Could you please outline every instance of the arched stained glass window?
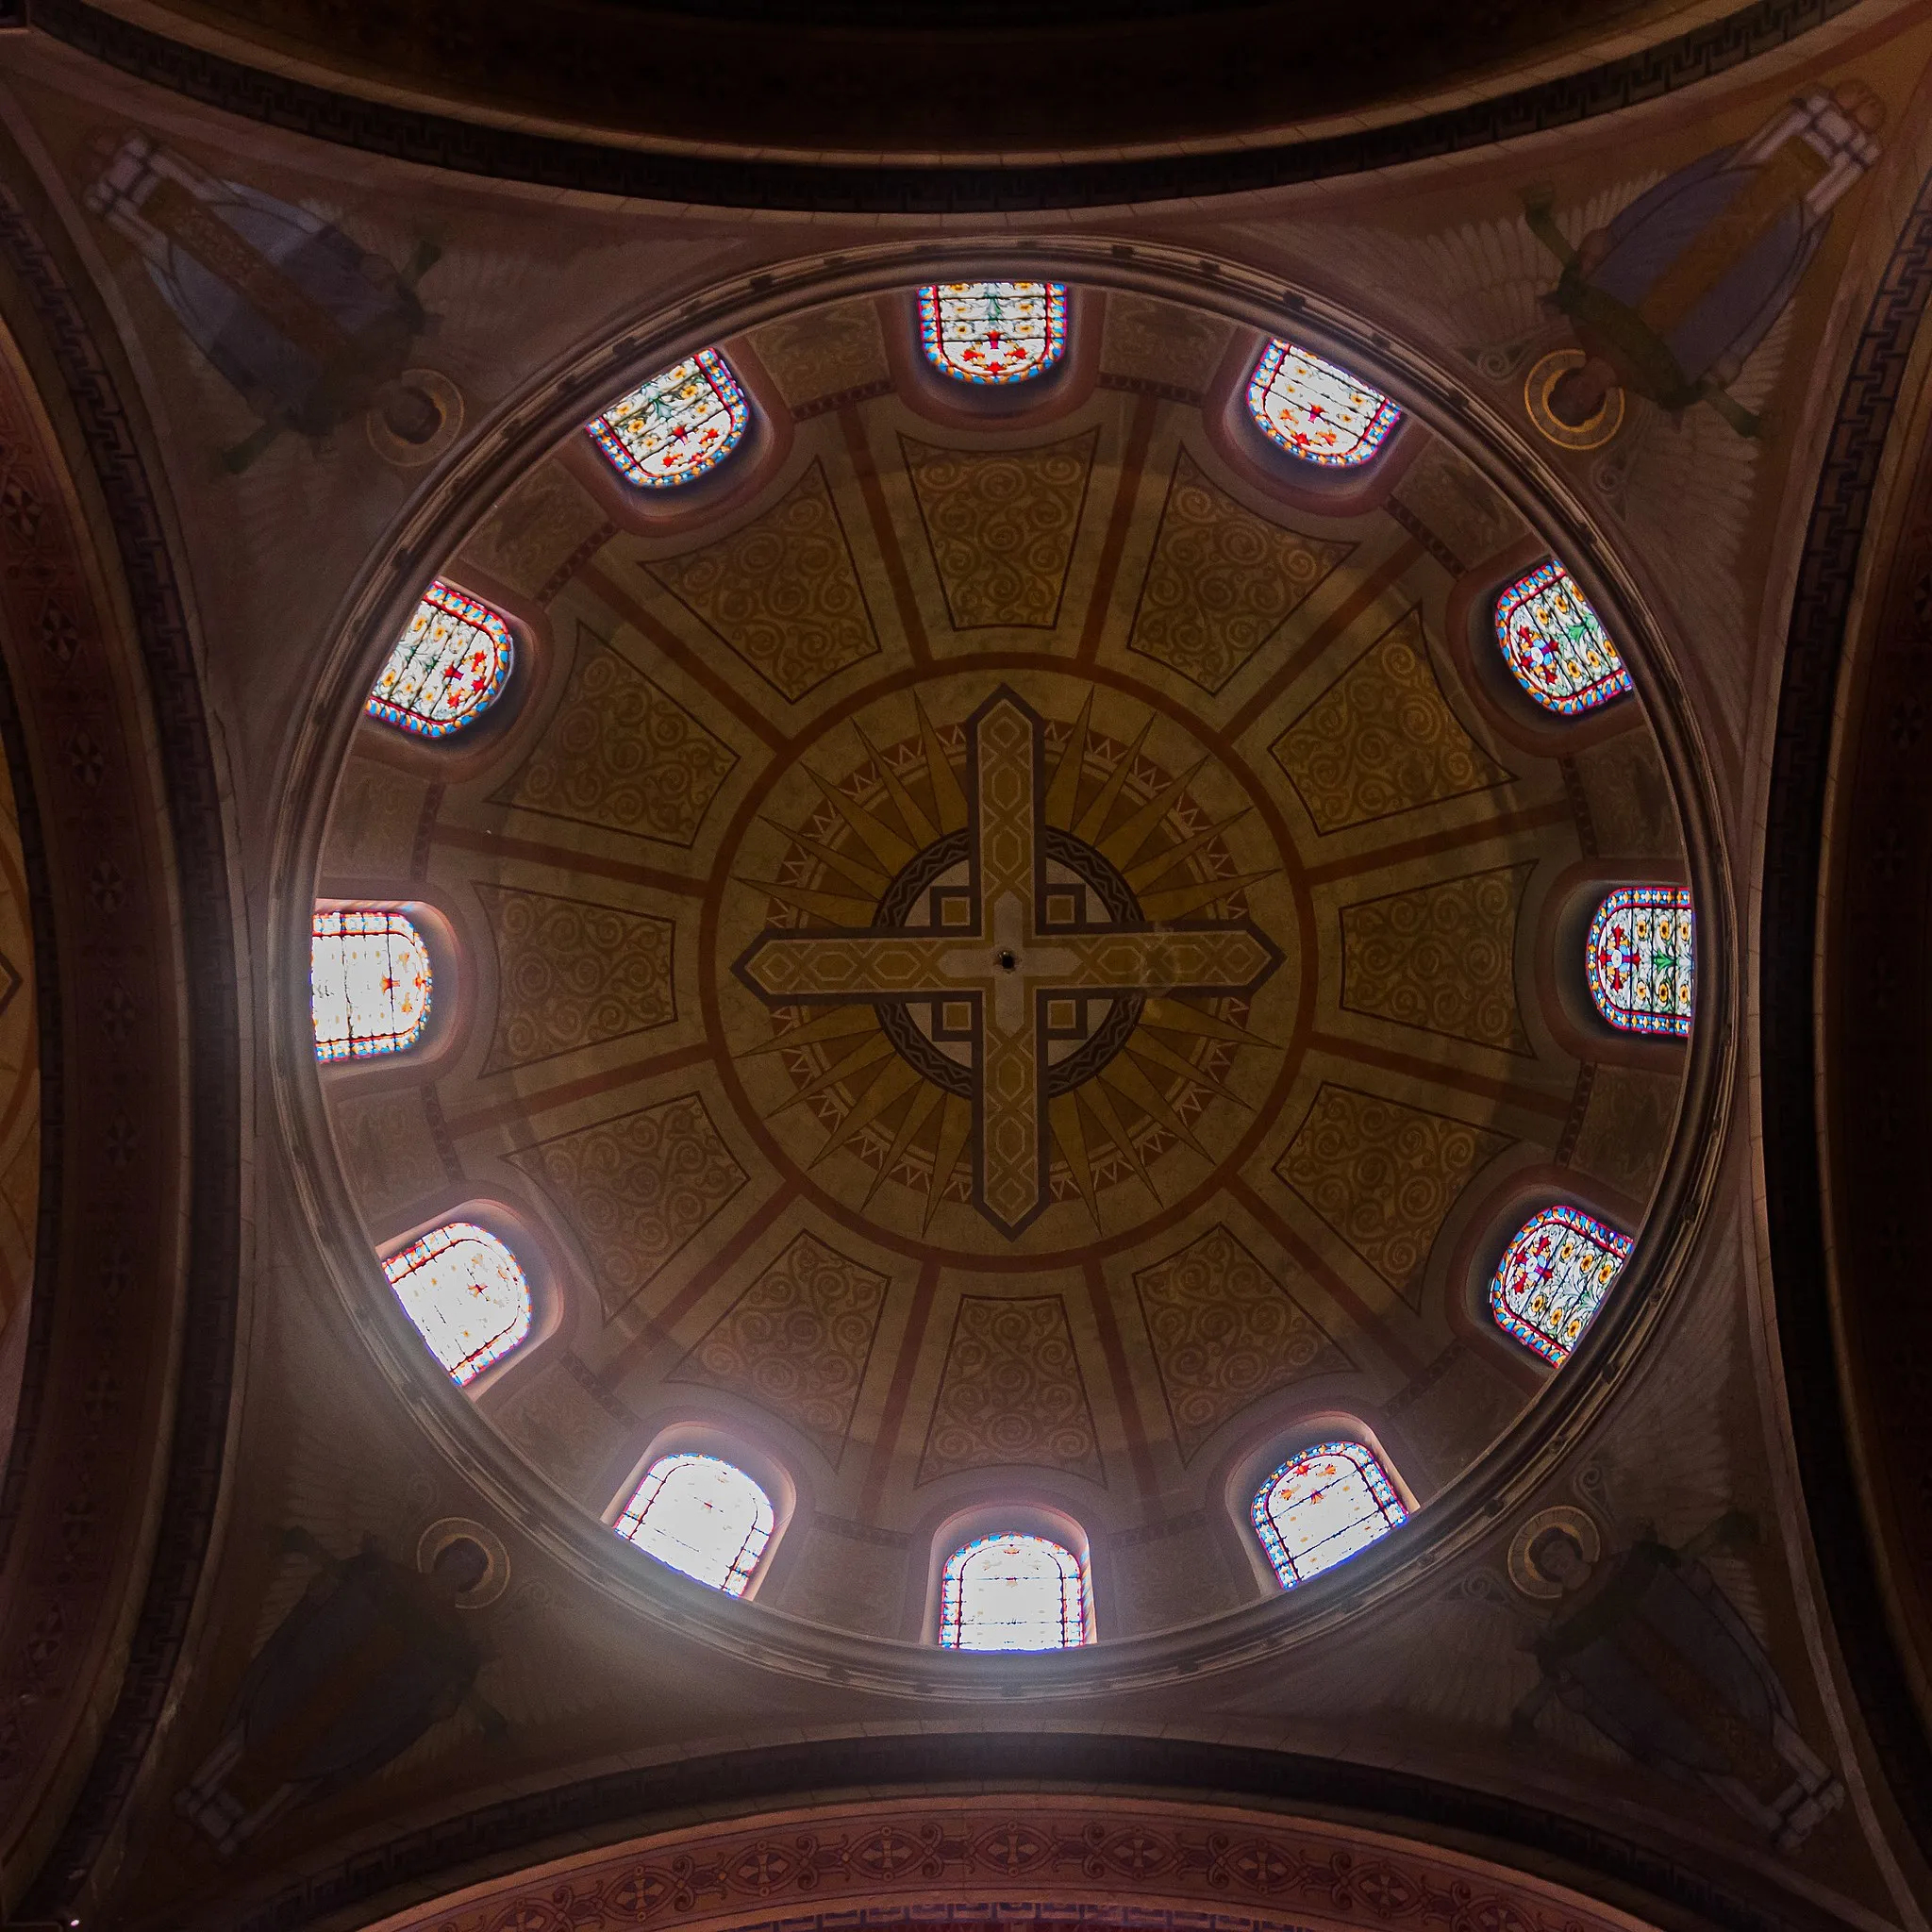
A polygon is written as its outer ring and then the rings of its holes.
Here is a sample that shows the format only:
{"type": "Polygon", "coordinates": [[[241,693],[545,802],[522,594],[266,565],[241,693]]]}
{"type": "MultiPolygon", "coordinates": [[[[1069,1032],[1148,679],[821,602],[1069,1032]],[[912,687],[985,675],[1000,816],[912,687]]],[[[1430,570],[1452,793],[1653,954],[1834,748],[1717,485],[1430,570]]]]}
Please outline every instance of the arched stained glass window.
{"type": "Polygon", "coordinates": [[[1557,1204],[1535,1214],[1508,1242],[1490,1291],[1493,1317],[1506,1333],[1556,1365],[1564,1362],[1601,1305],[1633,1248],[1635,1241],[1575,1207],[1557,1204]]]}
{"type": "Polygon", "coordinates": [[[1511,583],[1497,602],[1494,621],[1499,644],[1513,675],[1537,703],[1557,714],[1576,715],[1632,690],[1629,675],[1594,610],[1563,565],[1551,559],[1511,583]]]}
{"type": "Polygon", "coordinates": [[[1606,896],[1593,919],[1586,944],[1586,970],[1592,1000],[1612,1026],[1643,1034],[1688,1035],[1692,1018],[1694,983],[1694,918],[1690,891],[1676,887],[1647,885],[1615,889],[1606,896]]]}
{"type": "Polygon", "coordinates": [[[977,384],[1008,384],[1038,377],[1060,359],[1066,341],[1067,291],[1058,283],[991,281],[925,286],[919,291],[918,305],[923,345],[929,360],[949,376],[977,384]]]}
{"type": "Polygon", "coordinates": [[[715,468],[740,443],[750,422],[750,407],[735,375],[720,351],[708,348],[652,377],[585,425],[586,431],[620,474],[635,486],[655,489],[690,483],[715,468]]]}
{"type": "Polygon", "coordinates": [[[1248,390],[1248,406],[1257,425],[1269,438],[1298,458],[1327,467],[1353,467],[1370,460],[1402,417],[1398,407],[1343,369],[1277,338],[1269,343],[1253,372],[1248,390]]]}
{"type": "Polygon", "coordinates": [[[1361,1442],[1336,1440],[1306,1449],[1278,1468],[1257,1492],[1251,1507],[1252,1522],[1282,1587],[1289,1590],[1352,1556],[1407,1520],[1407,1510],[1377,1457],[1361,1442]]]}
{"type": "Polygon", "coordinates": [[[389,909],[318,910],[313,914],[311,952],[311,1004],[318,1061],[373,1058],[408,1048],[421,1037],[428,1018],[432,991],[430,959],[421,934],[406,914],[389,909]]]}
{"type": "Polygon", "coordinates": [[[940,1641],[945,1647],[974,1651],[1034,1650],[1077,1647],[1090,1641],[1085,1567],[1068,1548],[1049,1539],[1032,1534],[1004,1533],[981,1537],[950,1554],[941,1574],[940,1641]]]}
{"type": "Polygon", "coordinates": [[[667,1565],[731,1596],[741,1596],[769,1543],[774,1524],[774,1509],[764,1491],[744,1472],[717,1457],[681,1452],[654,1461],[615,1526],[618,1533],[667,1565]]]}
{"type": "Polygon", "coordinates": [[[491,607],[440,579],[432,583],[393,650],[365,705],[369,714],[408,733],[431,738],[446,737],[473,723],[501,696],[513,664],[513,641],[507,620],[491,607]]]}
{"type": "Polygon", "coordinates": [[[465,1385],[525,1341],[531,1326],[532,1304],[526,1277],[508,1247],[488,1231],[468,1222],[452,1222],[435,1229],[384,1263],[385,1274],[409,1317],[441,1364],[459,1385],[465,1385]]]}

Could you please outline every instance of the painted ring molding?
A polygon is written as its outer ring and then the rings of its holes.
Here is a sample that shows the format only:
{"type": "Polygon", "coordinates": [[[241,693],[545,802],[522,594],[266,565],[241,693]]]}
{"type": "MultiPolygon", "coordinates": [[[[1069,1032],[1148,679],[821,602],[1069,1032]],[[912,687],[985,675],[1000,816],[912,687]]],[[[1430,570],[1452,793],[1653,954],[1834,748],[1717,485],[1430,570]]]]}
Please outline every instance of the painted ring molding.
{"type": "Polygon", "coordinates": [[[1283,1932],[1428,1923],[1518,1928],[1516,1932],[1649,1932],[1644,1922],[1545,1877],[1364,1827],[1258,1810],[1137,1799],[1081,1799],[1030,1791],[1011,1796],[926,1797],[789,1810],[644,1837],[512,1872],[368,1921],[365,1932],[559,1932],[592,1924],[612,1932],[648,1924],[657,1932],[812,1932],[960,1919],[1029,1924],[1041,1919],[1188,1932],[1283,1932]]]}
{"type": "Polygon", "coordinates": [[[274,1098],[300,1203],[348,1320],[409,1412],[497,1513],[565,1567],[617,1600],[704,1642],[776,1671],[920,1699],[1084,1699],[1242,1667],[1307,1642],[1409,1590],[1486,1543],[1500,1522],[1516,1519],[1588,1431],[1666,1316],[1713,1194],[1737,1068],[1738,913],[1706,742],[1662,631],[1630,570],[1574,490],[1515,425],[1411,346],[1368,325],[1318,291],[1222,258],[1100,238],[1035,240],[896,242],[783,263],[726,279],[558,361],[477,425],[473,439],[429,476],[343,601],[288,765],[274,834],[269,964],[280,1005],[269,1030],[274,1098]],[[374,1261],[335,1154],[313,1058],[301,1050],[310,910],[327,816],[367,689],[437,560],[455,552],[516,479],[575,431],[603,400],[700,346],[805,307],[931,280],[1015,273],[1175,299],[1257,330],[1282,330],[1354,366],[1463,453],[1561,554],[1587,596],[1610,620],[1671,776],[1700,919],[1700,1016],[1690,1039],[1678,1124],[1640,1242],[1611,1309],[1590,1328],[1559,1379],[1416,1519],[1413,1531],[1291,1592],[1187,1628],[1057,1654],[977,1656],[829,1631],[750,1601],[722,1606],[712,1591],[674,1572],[626,1574],[605,1527],[523,1462],[426,1360],[402,1309],[372,1291],[374,1261]]]}

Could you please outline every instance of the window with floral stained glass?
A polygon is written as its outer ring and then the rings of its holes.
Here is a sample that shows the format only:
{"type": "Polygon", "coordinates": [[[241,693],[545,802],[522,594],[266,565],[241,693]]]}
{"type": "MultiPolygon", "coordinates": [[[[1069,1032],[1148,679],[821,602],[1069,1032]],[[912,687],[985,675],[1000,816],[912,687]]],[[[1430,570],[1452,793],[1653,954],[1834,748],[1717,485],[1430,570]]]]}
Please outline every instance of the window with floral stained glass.
{"type": "Polygon", "coordinates": [[[1290,1589],[1348,1558],[1407,1520],[1407,1510],[1377,1457],[1362,1442],[1334,1440],[1303,1450],[1273,1473],[1253,1498],[1251,1518],[1268,1558],[1284,1588],[1290,1589]]]}
{"type": "Polygon", "coordinates": [[[1091,1641],[1085,1567],[1068,1548],[1045,1537],[1019,1532],[985,1535],[957,1549],[947,1557],[941,1574],[940,1641],[943,1647],[979,1651],[1031,1651],[1077,1647],[1091,1641]]]}
{"type": "Polygon", "coordinates": [[[311,950],[311,1009],[317,1059],[324,1062],[385,1056],[408,1048],[420,1040],[427,1022],[433,991],[428,951],[415,924],[399,910],[375,908],[318,910],[313,914],[311,950]]]}
{"type": "Polygon", "coordinates": [[[1548,710],[1569,717],[1595,708],[1633,689],[1628,673],[1596,613],[1564,566],[1552,559],[1521,576],[1501,594],[1494,612],[1496,637],[1512,675],[1535,701],[1548,710]]]}
{"type": "Polygon", "coordinates": [[[383,1263],[385,1274],[407,1313],[442,1366],[458,1385],[466,1385],[525,1341],[531,1327],[532,1303],[526,1277],[510,1250],[489,1230],[460,1220],[434,1229],[383,1263]]]}
{"type": "Polygon", "coordinates": [[[586,431],[617,471],[635,486],[651,490],[689,484],[717,467],[740,443],[750,423],[750,407],[733,372],[720,351],[708,347],[644,382],[585,425],[586,431]]]}
{"type": "Polygon", "coordinates": [[[1507,1334],[1555,1365],[1567,1359],[1585,1327],[1597,1312],[1634,1247],[1633,1240],[1576,1208],[1560,1203],[1535,1213],[1507,1243],[1490,1291],[1492,1316],[1507,1334]]]}
{"type": "Polygon", "coordinates": [[[1688,1035],[1692,1018],[1694,987],[1694,918],[1690,891],[1677,887],[1646,885],[1615,889],[1605,897],[1594,917],[1586,941],[1586,973],[1592,998],[1603,1017],[1615,1027],[1643,1034],[1688,1035]]]}
{"type": "Polygon", "coordinates": [[[665,1456],[653,1462],[615,1525],[617,1533],[671,1567],[731,1596],[741,1596],[767,1547],[774,1525],[774,1510],[765,1491],[740,1468],[719,1457],[694,1452],[665,1456]]]}
{"type": "Polygon", "coordinates": [[[1300,459],[1326,467],[1354,467],[1372,459],[1400,420],[1402,411],[1389,399],[1342,368],[1277,338],[1268,344],[1250,377],[1247,400],[1256,423],[1270,439],[1300,459]]]}
{"type": "Polygon", "coordinates": [[[448,736],[471,724],[502,695],[513,664],[513,640],[506,618],[491,607],[441,579],[433,581],[393,649],[365,705],[368,714],[407,733],[434,739],[448,736]]]}
{"type": "Polygon", "coordinates": [[[951,377],[976,384],[1009,384],[1037,377],[1058,363],[1065,349],[1068,291],[1058,283],[990,281],[925,286],[919,291],[918,305],[923,345],[929,361],[951,377]]]}

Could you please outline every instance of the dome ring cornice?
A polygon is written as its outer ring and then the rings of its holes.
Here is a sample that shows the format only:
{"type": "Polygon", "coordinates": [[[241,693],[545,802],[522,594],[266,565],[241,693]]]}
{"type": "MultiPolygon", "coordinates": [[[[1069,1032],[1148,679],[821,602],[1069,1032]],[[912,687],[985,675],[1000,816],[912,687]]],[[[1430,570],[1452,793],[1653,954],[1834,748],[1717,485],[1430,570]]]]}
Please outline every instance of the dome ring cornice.
{"type": "Polygon", "coordinates": [[[1411,1591],[1513,1523],[1605,1407],[1665,1316],[1712,1196],[1736,1069],[1737,920],[1706,742],[1663,635],[1626,564],[1574,491],[1507,421],[1409,345],[1371,328],[1323,294],[1225,260],[1093,238],[1058,238],[1050,243],[897,243],[796,261],[723,282],[593,344],[530,383],[425,485],[344,602],[290,763],[275,830],[273,975],[283,1001],[273,1034],[275,1101],[304,1212],[348,1318],[403,1404],[492,1505],[566,1567],[641,1613],[764,1667],[911,1698],[1090,1697],[1239,1667],[1312,1641],[1374,1605],[1411,1591]],[[374,1264],[332,1143],[314,1060],[303,1050],[308,920],[328,809],[370,681],[431,568],[463,541],[511,480],[562,441],[604,398],[699,345],[810,305],[924,280],[1017,272],[1178,300],[1257,330],[1291,326],[1318,352],[1346,359],[1471,459],[1490,483],[1553,541],[1619,639],[1671,774],[1700,916],[1699,1023],[1691,1037],[1677,1125],[1639,1247],[1606,1314],[1590,1328],[1562,1376],[1474,1466],[1440,1493],[1410,1531],[1293,1592],[1179,1629],[1044,1657],[971,1656],[830,1631],[749,1601],[723,1608],[709,1591],[675,1573],[620,1564],[608,1531],[525,1465],[430,1364],[402,1312],[368,1291],[374,1264]]]}

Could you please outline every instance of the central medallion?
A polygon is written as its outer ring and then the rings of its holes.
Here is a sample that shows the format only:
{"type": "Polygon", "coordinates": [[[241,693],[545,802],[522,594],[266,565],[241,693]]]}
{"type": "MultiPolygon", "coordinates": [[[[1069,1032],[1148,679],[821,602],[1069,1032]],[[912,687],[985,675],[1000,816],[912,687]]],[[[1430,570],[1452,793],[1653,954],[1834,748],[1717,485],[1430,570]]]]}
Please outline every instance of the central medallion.
{"type": "Polygon", "coordinates": [[[774,1012],[801,1015],[774,1044],[825,1049],[829,1077],[808,1083],[813,1094],[842,1085],[851,1100],[820,1157],[873,1126],[891,1136],[879,1158],[882,1179],[922,1139],[929,1143],[926,1223],[962,1158],[971,1163],[970,1200],[989,1224],[1011,1240],[1051,1205],[1056,1148],[1077,1191],[1095,1208],[1095,1154],[1109,1152],[1152,1188],[1135,1124],[1192,1143],[1180,1089],[1218,1085],[1200,1050],[1254,1040],[1217,1006],[1250,999],[1280,964],[1281,954],[1248,917],[1211,916],[1211,909],[1267,875],[1226,874],[1220,824],[1176,825],[1193,773],[1151,784],[1139,746],[1116,748],[1111,772],[1095,775],[1090,699],[1077,719],[1054,730],[1016,691],[1001,686],[964,721],[958,763],[918,703],[919,741],[872,756],[876,794],[863,801],[817,776],[827,837],[802,829],[791,835],[824,884],[752,880],[806,923],[767,928],[737,959],[739,981],[774,1012]]]}

